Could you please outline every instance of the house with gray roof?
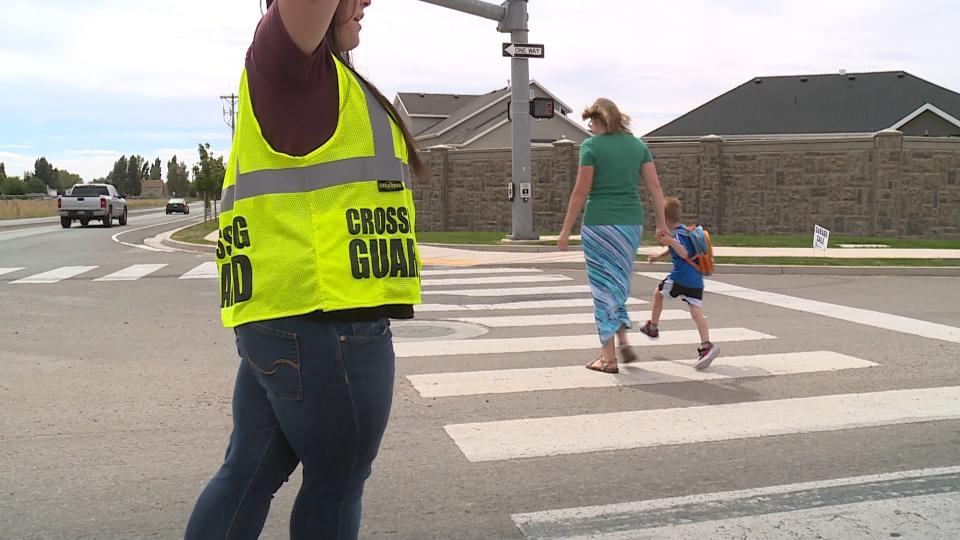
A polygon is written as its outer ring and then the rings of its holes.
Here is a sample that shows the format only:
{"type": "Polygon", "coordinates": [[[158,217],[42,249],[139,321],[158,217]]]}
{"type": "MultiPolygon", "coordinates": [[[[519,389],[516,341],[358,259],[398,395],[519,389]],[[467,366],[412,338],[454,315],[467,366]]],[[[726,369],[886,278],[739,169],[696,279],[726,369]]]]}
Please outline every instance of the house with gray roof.
{"type": "Polygon", "coordinates": [[[960,136],[960,94],[902,71],[762,77],[754,78],[645,135],[644,140],[688,139],[717,134],[727,139],[748,138],[782,138],[828,136],[860,136],[890,129],[901,131],[904,135],[937,137],[960,136]]]}
{"type": "MultiPolygon", "coordinates": [[[[444,145],[460,149],[499,149],[511,147],[512,133],[508,111],[512,93],[509,87],[478,95],[413,93],[397,93],[393,103],[400,116],[414,135],[421,148],[444,145]]],[[[531,139],[534,145],[552,143],[558,140],[565,139],[580,143],[591,135],[587,130],[567,116],[574,110],[533,79],[530,83],[530,97],[555,99],[555,117],[548,119],[531,119],[531,139]]]]}

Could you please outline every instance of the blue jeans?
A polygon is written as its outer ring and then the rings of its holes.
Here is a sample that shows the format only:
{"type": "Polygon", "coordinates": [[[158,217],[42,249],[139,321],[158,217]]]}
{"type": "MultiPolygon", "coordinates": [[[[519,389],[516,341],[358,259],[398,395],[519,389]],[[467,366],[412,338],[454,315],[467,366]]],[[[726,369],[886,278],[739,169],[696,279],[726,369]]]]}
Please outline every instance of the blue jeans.
{"type": "Polygon", "coordinates": [[[224,463],[199,497],[186,529],[186,539],[236,539],[257,538],[263,528],[273,495],[299,464],[303,463],[303,482],[292,511],[290,526],[291,539],[342,539],[358,537],[362,492],[387,424],[392,401],[395,361],[389,319],[367,322],[322,322],[302,316],[241,325],[235,331],[241,361],[233,399],[233,428],[224,463]]]}

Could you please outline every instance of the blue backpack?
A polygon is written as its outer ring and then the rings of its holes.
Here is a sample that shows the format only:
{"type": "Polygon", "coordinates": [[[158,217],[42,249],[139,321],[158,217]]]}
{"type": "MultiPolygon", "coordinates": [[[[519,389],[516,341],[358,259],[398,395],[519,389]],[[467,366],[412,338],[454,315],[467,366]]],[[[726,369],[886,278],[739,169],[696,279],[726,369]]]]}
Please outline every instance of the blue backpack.
{"type": "Polygon", "coordinates": [[[709,232],[699,224],[692,226],[684,226],[684,231],[687,237],[690,238],[694,252],[688,254],[685,260],[694,267],[697,271],[703,275],[711,275],[713,271],[713,250],[712,243],[709,232]]]}

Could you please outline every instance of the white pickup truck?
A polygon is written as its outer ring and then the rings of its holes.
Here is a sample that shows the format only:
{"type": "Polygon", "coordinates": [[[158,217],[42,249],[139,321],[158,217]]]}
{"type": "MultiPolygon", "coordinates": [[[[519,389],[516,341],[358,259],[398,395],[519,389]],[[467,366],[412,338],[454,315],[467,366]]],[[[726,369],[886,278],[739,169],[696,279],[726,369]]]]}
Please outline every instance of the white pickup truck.
{"type": "Polygon", "coordinates": [[[90,183],[75,185],[57,199],[58,211],[63,228],[69,228],[74,220],[78,220],[85,228],[91,220],[103,221],[104,227],[111,227],[113,219],[118,219],[120,225],[127,225],[127,205],[124,195],[118,192],[114,186],[109,184],[95,184],[90,183]]]}

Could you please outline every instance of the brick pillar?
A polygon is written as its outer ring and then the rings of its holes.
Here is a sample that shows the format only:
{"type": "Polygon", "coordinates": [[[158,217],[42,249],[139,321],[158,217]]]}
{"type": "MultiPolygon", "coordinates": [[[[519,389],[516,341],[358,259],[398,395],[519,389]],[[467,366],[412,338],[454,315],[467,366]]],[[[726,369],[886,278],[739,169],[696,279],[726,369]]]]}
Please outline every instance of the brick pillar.
{"type": "Polygon", "coordinates": [[[554,148],[554,158],[555,168],[554,172],[557,178],[567,182],[571,191],[575,183],[579,160],[579,149],[576,142],[566,139],[560,139],[552,143],[554,148]]]}
{"type": "Polygon", "coordinates": [[[724,217],[723,166],[723,138],[716,135],[708,135],[700,138],[701,155],[700,160],[699,183],[697,206],[697,220],[712,229],[717,234],[722,234],[724,217]]]}
{"type": "Polygon", "coordinates": [[[903,157],[903,133],[896,130],[884,130],[874,134],[874,143],[872,153],[872,160],[874,164],[874,192],[875,202],[873,216],[873,234],[877,236],[890,236],[895,237],[907,234],[901,210],[902,203],[901,196],[903,157]]]}
{"type": "Polygon", "coordinates": [[[449,152],[452,147],[445,145],[438,145],[427,148],[435,156],[434,161],[435,164],[432,172],[437,175],[435,182],[438,191],[437,196],[438,205],[437,212],[437,223],[440,231],[445,232],[449,230],[448,211],[448,182],[450,173],[449,152]]]}
{"type": "Polygon", "coordinates": [[[551,222],[548,228],[552,231],[559,231],[562,227],[569,198],[575,184],[579,162],[579,148],[576,142],[568,139],[560,139],[553,142],[553,180],[554,188],[551,192],[551,196],[556,198],[555,204],[551,204],[551,222]]]}

